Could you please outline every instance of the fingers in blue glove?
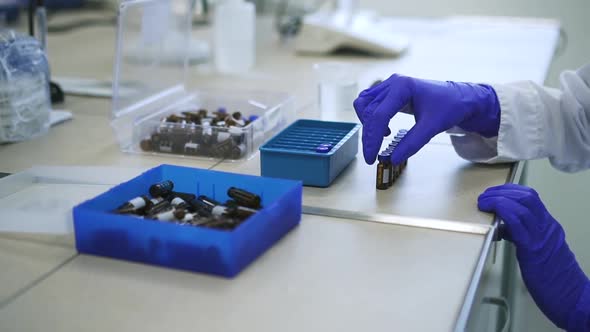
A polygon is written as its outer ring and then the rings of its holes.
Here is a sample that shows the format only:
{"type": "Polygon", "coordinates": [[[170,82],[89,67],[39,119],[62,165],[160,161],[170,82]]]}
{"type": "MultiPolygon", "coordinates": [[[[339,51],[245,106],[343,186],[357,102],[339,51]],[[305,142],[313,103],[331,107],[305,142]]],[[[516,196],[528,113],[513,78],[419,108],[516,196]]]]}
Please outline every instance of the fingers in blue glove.
{"type": "Polygon", "coordinates": [[[484,193],[499,190],[504,190],[508,189],[520,191],[529,193],[532,195],[537,195],[538,197],[538,193],[533,189],[529,187],[521,185],[509,183],[506,184],[490,187],[484,191],[484,193]]]}
{"type": "Polygon", "coordinates": [[[525,207],[519,203],[507,198],[499,196],[487,197],[478,200],[478,205],[481,210],[487,212],[494,212],[505,222],[506,226],[504,234],[503,234],[506,240],[513,242],[518,246],[528,246],[530,243],[529,229],[528,231],[525,220],[530,215],[530,211],[525,207]]]}
{"type": "MultiPolygon", "coordinates": [[[[531,231],[534,231],[538,229],[538,224],[542,221],[543,215],[534,213],[536,209],[539,210],[539,205],[543,206],[537,194],[533,196],[530,192],[526,191],[511,189],[504,189],[498,188],[493,190],[487,190],[478,197],[478,204],[485,209],[488,206],[480,204],[487,200],[501,200],[502,203],[506,203],[510,201],[518,204],[520,207],[513,210],[521,218],[526,222],[525,227],[531,231]]],[[[501,205],[493,205],[498,208],[501,205]]],[[[509,207],[514,208],[511,204],[509,207]]]]}
{"type": "Polygon", "coordinates": [[[391,76],[390,77],[390,78],[362,91],[359,96],[373,96],[373,97],[377,95],[382,91],[388,87],[391,76]]]}
{"type": "Polygon", "coordinates": [[[365,114],[368,110],[368,106],[373,102],[378,95],[388,87],[387,81],[384,81],[370,88],[363,90],[359,95],[353,102],[353,106],[356,112],[357,116],[363,125],[365,122],[365,114]]]}
{"type": "Polygon", "coordinates": [[[384,90],[377,96],[374,99],[364,110],[359,117],[365,119],[363,126],[362,132],[363,152],[365,160],[368,164],[373,164],[380,148],[384,137],[391,133],[388,127],[389,120],[386,121],[385,127],[381,125],[377,126],[374,123],[376,108],[385,103],[385,99],[388,95],[388,91],[384,90]]]}
{"type": "Polygon", "coordinates": [[[363,127],[363,152],[365,160],[368,164],[373,164],[381,147],[383,139],[388,130],[390,119],[410,102],[412,95],[411,83],[409,82],[410,78],[399,76],[393,76],[388,79],[389,84],[388,89],[384,89],[366,109],[363,113],[364,120],[363,127]]]}
{"type": "Polygon", "coordinates": [[[410,129],[406,135],[400,142],[397,146],[392,155],[392,163],[396,165],[400,164],[404,161],[408,159],[419,151],[423,146],[427,144],[434,135],[430,131],[428,126],[423,122],[418,122],[410,129]]]}
{"type": "Polygon", "coordinates": [[[387,127],[385,132],[384,137],[386,137],[390,135],[391,133],[391,131],[389,127],[387,127]]]}
{"type": "Polygon", "coordinates": [[[360,96],[353,102],[353,106],[357,115],[357,116],[363,125],[366,123],[367,114],[373,114],[373,110],[379,105],[387,95],[387,93],[380,93],[384,91],[380,89],[378,94],[376,90],[375,93],[366,93],[362,92],[360,96]]]}
{"type": "Polygon", "coordinates": [[[527,227],[536,227],[538,231],[543,229],[549,221],[544,217],[548,213],[546,208],[543,204],[537,192],[531,188],[513,184],[508,184],[490,188],[480,195],[479,200],[491,197],[504,197],[518,202],[531,211],[534,218],[526,219],[528,223],[533,223],[527,227]]]}
{"type": "Polygon", "coordinates": [[[374,100],[374,97],[370,96],[359,96],[354,100],[353,105],[353,106],[358,117],[362,125],[363,123],[364,125],[364,114],[365,110],[370,103],[374,100]]]}

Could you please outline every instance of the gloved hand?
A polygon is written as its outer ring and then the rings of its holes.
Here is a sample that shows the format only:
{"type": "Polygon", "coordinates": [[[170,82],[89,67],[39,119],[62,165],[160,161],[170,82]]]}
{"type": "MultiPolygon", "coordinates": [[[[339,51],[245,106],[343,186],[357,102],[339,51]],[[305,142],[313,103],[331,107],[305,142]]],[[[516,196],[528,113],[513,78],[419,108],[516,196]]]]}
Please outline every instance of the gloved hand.
{"type": "Polygon", "coordinates": [[[467,131],[476,132],[486,137],[492,137],[497,136],[500,122],[500,106],[494,89],[488,85],[424,80],[394,74],[383,82],[360,93],[359,97],[353,103],[358,117],[363,125],[362,137],[364,158],[369,165],[375,161],[384,137],[390,134],[388,127],[390,120],[400,111],[414,115],[416,123],[393,152],[392,160],[393,164],[399,164],[417,152],[436,135],[453,127],[458,126],[467,131]]]}
{"type": "Polygon", "coordinates": [[[505,223],[505,231],[502,236],[515,244],[522,277],[530,293],[538,306],[549,319],[559,327],[571,331],[590,331],[590,282],[579,266],[573,254],[566,243],[564,231],[561,226],[549,213],[541,201],[539,196],[532,188],[511,184],[488,188],[478,199],[478,206],[483,211],[496,213],[505,223]]]}

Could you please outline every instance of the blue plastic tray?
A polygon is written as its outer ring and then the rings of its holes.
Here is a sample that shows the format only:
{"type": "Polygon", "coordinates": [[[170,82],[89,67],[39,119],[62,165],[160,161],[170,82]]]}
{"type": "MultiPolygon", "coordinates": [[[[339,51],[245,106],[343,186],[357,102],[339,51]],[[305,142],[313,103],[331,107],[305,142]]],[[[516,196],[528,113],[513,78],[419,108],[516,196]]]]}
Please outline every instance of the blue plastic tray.
{"type": "Polygon", "coordinates": [[[301,180],[304,185],[312,186],[327,187],[355,157],[358,151],[358,132],[361,125],[353,123],[332,122],[313,120],[298,120],[260,147],[261,155],[261,176],[301,180]],[[332,148],[326,153],[317,152],[317,148],[322,144],[331,144],[332,148]]]}
{"type": "Polygon", "coordinates": [[[162,165],[148,171],[129,181],[121,184],[98,196],[75,207],[73,212],[77,250],[82,253],[104,256],[230,277],[234,276],[298,224],[301,218],[302,194],[301,182],[244,175],[168,165],[162,165]],[[231,231],[178,224],[109,213],[123,202],[137,196],[146,194],[150,185],[166,179],[172,180],[176,191],[205,195],[220,201],[227,201],[227,189],[232,186],[243,188],[261,196],[263,209],[231,231]]]}

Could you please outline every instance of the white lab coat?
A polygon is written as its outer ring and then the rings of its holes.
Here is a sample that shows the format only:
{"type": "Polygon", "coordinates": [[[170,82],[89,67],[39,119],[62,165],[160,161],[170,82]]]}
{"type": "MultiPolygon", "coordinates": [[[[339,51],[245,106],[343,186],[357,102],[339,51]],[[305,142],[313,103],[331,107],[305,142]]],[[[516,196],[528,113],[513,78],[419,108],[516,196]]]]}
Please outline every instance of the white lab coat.
{"type": "Polygon", "coordinates": [[[461,132],[459,136],[450,136],[456,152],[462,157],[468,160],[485,163],[494,163],[548,158],[553,167],[568,173],[590,168],[590,63],[576,71],[565,71],[560,75],[561,89],[554,89],[540,86],[528,81],[492,85],[496,91],[501,106],[501,119],[498,137],[486,138],[474,133],[461,132]]]}

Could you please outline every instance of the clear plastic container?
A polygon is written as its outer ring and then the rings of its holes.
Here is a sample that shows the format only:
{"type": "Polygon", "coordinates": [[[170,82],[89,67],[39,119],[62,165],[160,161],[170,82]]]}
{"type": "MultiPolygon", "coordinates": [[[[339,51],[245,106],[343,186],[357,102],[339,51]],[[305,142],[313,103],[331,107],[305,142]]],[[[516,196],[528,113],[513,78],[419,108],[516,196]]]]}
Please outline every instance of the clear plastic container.
{"type": "Polygon", "coordinates": [[[15,142],[30,139],[44,134],[48,131],[50,123],[50,112],[51,108],[48,79],[49,75],[49,66],[46,57],[37,40],[29,36],[23,35],[10,30],[2,30],[0,34],[0,142],[15,142]]]}
{"type": "Polygon", "coordinates": [[[192,0],[132,0],[122,2],[119,9],[117,39],[114,74],[112,126],[123,151],[138,153],[154,153],[190,157],[240,160],[250,157],[260,145],[294,120],[295,116],[293,98],[284,93],[257,91],[189,90],[185,84],[189,67],[186,46],[190,38],[192,0]],[[224,110],[228,115],[220,121],[201,117],[195,120],[200,110],[207,110],[211,117],[220,116],[212,113],[224,110]],[[185,61],[168,61],[171,52],[180,52],[185,61]],[[236,111],[240,113],[244,122],[230,118],[236,111]],[[132,85],[134,89],[123,89],[132,85]]]}

